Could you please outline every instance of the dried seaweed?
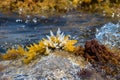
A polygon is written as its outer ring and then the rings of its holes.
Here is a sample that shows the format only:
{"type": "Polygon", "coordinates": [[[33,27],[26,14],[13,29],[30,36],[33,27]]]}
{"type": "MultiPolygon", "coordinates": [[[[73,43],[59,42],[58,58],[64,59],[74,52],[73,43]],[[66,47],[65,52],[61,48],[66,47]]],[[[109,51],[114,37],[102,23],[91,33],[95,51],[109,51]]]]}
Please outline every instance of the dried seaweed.
{"type": "Polygon", "coordinates": [[[74,53],[76,56],[83,56],[84,54],[85,49],[83,47],[79,46],[78,45],[74,53]]]}
{"type": "Polygon", "coordinates": [[[103,63],[107,62],[108,64],[108,61],[113,64],[118,64],[119,63],[118,60],[119,62],[119,57],[116,57],[118,56],[114,54],[116,53],[113,53],[107,49],[108,48],[103,45],[100,45],[97,40],[93,39],[94,40],[88,41],[86,42],[85,47],[85,57],[89,59],[90,60],[89,58],[96,60],[94,61],[98,61],[102,63],[103,63]]]}
{"type": "Polygon", "coordinates": [[[109,50],[106,46],[99,44],[97,40],[93,39],[94,40],[87,41],[85,45],[85,52],[84,57],[85,57],[87,61],[91,62],[93,65],[93,66],[97,66],[98,67],[102,70],[105,70],[105,74],[112,75],[117,75],[115,74],[119,73],[120,65],[119,60],[120,62],[120,57],[118,56],[114,53],[109,50]]]}

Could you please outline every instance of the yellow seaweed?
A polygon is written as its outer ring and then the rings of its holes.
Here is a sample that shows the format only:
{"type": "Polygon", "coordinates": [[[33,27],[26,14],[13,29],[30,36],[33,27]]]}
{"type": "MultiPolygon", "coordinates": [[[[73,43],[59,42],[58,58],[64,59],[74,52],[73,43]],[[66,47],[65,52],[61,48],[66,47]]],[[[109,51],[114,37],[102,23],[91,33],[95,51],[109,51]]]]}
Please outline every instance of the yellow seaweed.
{"type": "Polygon", "coordinates": [[[25,15],[30,14],[36,14],[40,15],[38,14],[44,15],[42,14],[47,15],[49,16],[51,12],[51,14],[57,14],[58,11],[58,13],[62,12],[64,13],[71,10],[72,9],[80,10],[83,11],[87,11],[85,10],[94,12],[98,11],[101,12],[105,11],[107,15],[108,14],[111,15],[111,12],[116,14],[116,16],[119,16],[120,11],[119,10],[120,5],[118,4],[120,4],[120,0],[0,0],[1,5],[0,6],[0,11],[7,12],[11,11],[12,12],[16,12],[21,15],[21,14],[25,15]],[[104,6],[108,6],[107,8],[104,6]],[[112,10],[112,11],[109,10],[113,9],[112,10]]]}
{"type": "Polygon", "coordinates": [[[72,52],[76,50],[76,47],[74,46],[73,45],[77,43],[77,40],[69,40],[65,42],[68,42],[64,45],[63,49],[67,51],[72,52]]]}
{"type": "Polygon", "coordinates": [[[7,53],[3,55],[2,54],[2,59],[5,60],[9,60],[13,59],[11,60],[16,59],[25,55],[26,53],[26,51],[20,46],[19,45],[17,49],[11,48],[13,49],[8,49],[7,53]]]}
{"type": "Polygon", "coordinates": [[[20,58],[22,58],[23,63],[27,64],[31,62],[31,61],[35,59],[39,56],[51,54],[49,53],[54,49],[61,49],[66,51],[73,52],[76,48],[76,46],[74,46],[77,42],[77,40],[70,40],[69,37],[70,37],[69,35],[65,36],[60,30],[59,27],[57,33],[55,36],[51,30],[50,32],[50,36],[47,35],[46,37],[48,38],[43,38],[43,39],[38,42],[40,43],[34,43],[29,46],[26,46],[26,49],[22,48],[24,47],[18,46],[17,49],[13,48],[12,49],[8,49],[7,53],[3,55],[2,56],[3,60],[12,60],[20,58]]]}

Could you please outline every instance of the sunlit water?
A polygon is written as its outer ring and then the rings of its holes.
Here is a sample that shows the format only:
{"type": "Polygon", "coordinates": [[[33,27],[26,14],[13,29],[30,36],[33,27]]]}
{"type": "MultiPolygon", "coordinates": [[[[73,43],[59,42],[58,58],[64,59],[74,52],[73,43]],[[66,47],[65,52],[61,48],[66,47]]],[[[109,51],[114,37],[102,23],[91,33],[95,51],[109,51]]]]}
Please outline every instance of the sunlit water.
{"type": "Polygon", "coordinates": [[[102,26],[101,29],[97,30],[96,37],[102,44],[108,45],[112,47],[120,48],[120,20],[119,22],[115,24],[111,23],[108,23],[102,26]]]}
{"type": "Polygon", "coordinates": [[[52,30],[55,34],[58,28],[58,26],[61,30],[63,32],[67,35],[68,34],[72,36],[72,38],[74,38],[78,40],[78,45],[84,45],[84,43],[88,40],[92,39],[96,37],[103,43],[102,40],[102,35],[99,35],[99,33],[100,33],[104,34],[102,28],[96,34],[96,28],[99,28],[99,30],[101,26],[105,24],[105,26],[109,25],[114,26],[116,25],[111,23],[107,24],[106,24],[110,21],[114,21],[109,19],[103,16],[101,16],[97,14],[92,14],[80,13],[74,12],[76,13],[72,13],[61,16],[57,16],[46,18],[48,17],[42,16],[32,16],[28,15],[25,17],[19,16],[14,14],[10,15],[6,15],[0,14],[0,53],[4,53],[8,48],[18,45],[22,45],[25,46],[35,42],[37,43],[41,39],[46,37],[46,35],[49,35],[49,31],[52,30]]]}

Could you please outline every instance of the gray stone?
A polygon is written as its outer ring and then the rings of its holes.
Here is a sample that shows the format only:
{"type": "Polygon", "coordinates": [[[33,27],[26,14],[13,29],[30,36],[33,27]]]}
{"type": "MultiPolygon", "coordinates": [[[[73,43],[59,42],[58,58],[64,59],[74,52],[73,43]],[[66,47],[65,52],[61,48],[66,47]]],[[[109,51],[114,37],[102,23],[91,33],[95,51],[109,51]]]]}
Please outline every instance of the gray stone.
{"type": "MultiPolygon", "coordinates": [[[[41,59],[38,59],[36,63],[35,62],[31,63],[28,65],[23,65],[20,63],[22,65],[18,65],[18,63],[10,61],[5,62],[5,61],[0,62],[0,64],[8,63],[4,65],[9,65],[6,69],[1,72],[4,73],[0,75],[3,75],[0,77],[8,77],[12,79],[13,80],[85,80],[83,79],[88,80],[103,80],[101,76],[100,75],[96,75],[94,71],[92,75],[92,76],[88,78],[86,78],[86,79],[79,76],[78,77],[78,73],[81,69],[80,65],[79,65],[75,63],[71,60],[67,58],[61,56],[51,55],[51,54],[48,56],[46,56],[41,59]]],[[[88,66],[84,67],[87,69],[93,69],[88,66]]]]}

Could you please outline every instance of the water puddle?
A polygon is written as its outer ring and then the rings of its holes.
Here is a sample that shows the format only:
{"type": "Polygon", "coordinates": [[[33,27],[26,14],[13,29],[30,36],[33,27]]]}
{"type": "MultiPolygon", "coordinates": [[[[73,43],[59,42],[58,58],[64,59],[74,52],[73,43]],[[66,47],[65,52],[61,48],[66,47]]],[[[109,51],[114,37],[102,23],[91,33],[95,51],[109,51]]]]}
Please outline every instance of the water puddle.
{"type": "MultiPolygon", "coordinates": [[[[99,35],[99,32],[100,32],[104,31],[101,29],[98,33],[96,36],[96,28],[98,28],[107,23],[110,21],[115,21],[103,16],[101,16],[97,14],[90,14],[74,12],[75,13],[72,13],[66,14],[62,16],[58,16],[50,17],[49,18],[44,16],[33,16],[27,15],[26,17],[22,17],[14,14],[15,15],[6,15],[0,14],[0,53],[3,52],[5,52],[9,47],[19,45],[17,44],[24,45],[28,45],[34,42],[37,42],[47,35],[49,35],[49,31],[52,30],[55,34],[58,28],[59,27],[66,35],[68,34],[72,36],[74,37],[72,38],[78,39],[78,44],[83,46],[86,41],[96,37],[102,41],[102,38],[99,38],[103,35],[99,35]]],[[[107,24],[104,26],[109,25],[114,26],[116,25],[112,24],[113,23],[109,24],[111,23],[107,24]]]]}

